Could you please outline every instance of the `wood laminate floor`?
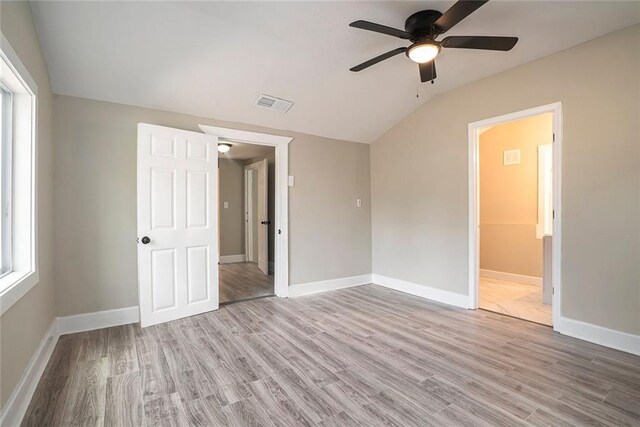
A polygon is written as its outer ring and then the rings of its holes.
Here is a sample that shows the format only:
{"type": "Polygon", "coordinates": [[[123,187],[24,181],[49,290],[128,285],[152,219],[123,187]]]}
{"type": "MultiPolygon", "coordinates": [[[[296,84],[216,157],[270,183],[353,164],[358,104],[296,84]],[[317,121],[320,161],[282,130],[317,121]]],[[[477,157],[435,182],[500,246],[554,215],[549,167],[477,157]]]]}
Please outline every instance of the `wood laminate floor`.
{"type": "Polygon", "coordinates": [[[291,299],[265,298],[224,306],[217,311],[143,329],[134,324],[61,337],[35,393],[24,420],[23,426],[61,425],[150,426],[317,426],[443,426],[460,425],[481,426],[558,425],[623,426],[640,425],[640,357],[563,336],[544,326],[480,310],[470,311],[446,306],[373,285],[368,285],[291,299]]]}
{"type": "Polygon", "coordinates": [[[261,271],[256,263],[248,262],[243,262],[239,263],[219,264],[219,302],[222,303],[244,300],[259,297],[274,295],[274,278],[273,274],[266,275],[261,271]]]}
{"type": "Polygon", "coordinates": [[[552,310],[551,305],[542,304],[542,287],[483,277],[480,277],[479,307],[483,309],[551,326],[552,324],[552,310]]]}

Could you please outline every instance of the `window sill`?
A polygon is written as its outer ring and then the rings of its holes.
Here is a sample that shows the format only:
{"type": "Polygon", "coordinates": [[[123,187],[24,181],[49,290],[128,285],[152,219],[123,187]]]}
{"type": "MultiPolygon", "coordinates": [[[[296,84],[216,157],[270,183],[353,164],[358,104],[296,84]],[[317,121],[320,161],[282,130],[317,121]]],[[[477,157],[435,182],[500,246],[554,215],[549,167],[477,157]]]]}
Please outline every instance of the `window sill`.
{"type": "Polygon", "coordinates": [[[12,272],[0,278],[0,315],[2,315],[31,289],[38,283],[39,279],[37,271],[31,271],[27,272],[23,271],[19,272],[12,272]]]}

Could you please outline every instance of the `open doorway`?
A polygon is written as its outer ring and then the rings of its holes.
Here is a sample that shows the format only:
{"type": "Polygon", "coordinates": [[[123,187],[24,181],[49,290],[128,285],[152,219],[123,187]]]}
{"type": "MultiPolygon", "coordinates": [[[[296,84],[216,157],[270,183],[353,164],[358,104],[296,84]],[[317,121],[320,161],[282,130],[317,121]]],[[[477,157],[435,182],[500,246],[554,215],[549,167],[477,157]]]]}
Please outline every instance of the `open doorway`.
{"type": "Polygon", "coordinates": [[[221,304],[274,295],[274,228],[271,219],[275,217],[275,148],[270,146],[221,141],[220,146],[230,149],[219,153],[219,233],[220,239],[219,296],[221,304]]]}
{"type": "Polygon", "coordinates": [[[559,259],[559,220],[557,216],[559,199],[559,159],[554,158],[559,152],[560,104],[547,106],[470,124],[471,155],[470,160],[470,227],[471,306],[551,326],[559,299],[559,286],[554,286],[559,284],[559,271],[554,271],[555,261],[559,259]]]}

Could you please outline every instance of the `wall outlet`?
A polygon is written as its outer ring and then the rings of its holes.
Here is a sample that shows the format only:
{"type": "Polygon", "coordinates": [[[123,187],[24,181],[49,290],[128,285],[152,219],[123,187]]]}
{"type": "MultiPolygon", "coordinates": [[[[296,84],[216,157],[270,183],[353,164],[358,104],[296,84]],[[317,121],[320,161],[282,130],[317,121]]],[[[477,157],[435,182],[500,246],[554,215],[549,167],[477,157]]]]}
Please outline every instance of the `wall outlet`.
{"type": "Polygon", "coordinates": [[[289,187],[293,187],[295,185],[295,181],[294,176],[288,176],[288,185],[289,187]]]}
{"type": "Polygon", "coordinates": [[[361,199],[357,199],[356,202],[356,206],[359,208],[363,207],[362,206],[362,201],[361,199]]]}
{"type": "Polygon", "coordinates": [[[224,202],[223,203],[223,207],[224,209],[228,209],[229,205],[230,204],[226,201],[224,202]]]}

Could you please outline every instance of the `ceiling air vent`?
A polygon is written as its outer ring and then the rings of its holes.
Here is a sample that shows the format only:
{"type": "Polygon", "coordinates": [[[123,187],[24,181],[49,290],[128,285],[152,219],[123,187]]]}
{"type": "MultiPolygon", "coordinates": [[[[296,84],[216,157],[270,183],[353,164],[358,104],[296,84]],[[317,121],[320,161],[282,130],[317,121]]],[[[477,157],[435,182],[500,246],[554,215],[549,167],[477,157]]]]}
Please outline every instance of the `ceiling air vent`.
{"type": "Polygon", "coordinates": [[[285,113],[290,109],[293,104],[293,102],[267,95],[263,94],[258,97],[254,105],[261,107],[285,113]]]}

